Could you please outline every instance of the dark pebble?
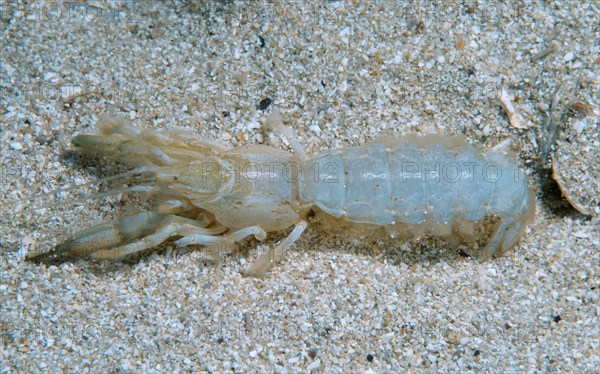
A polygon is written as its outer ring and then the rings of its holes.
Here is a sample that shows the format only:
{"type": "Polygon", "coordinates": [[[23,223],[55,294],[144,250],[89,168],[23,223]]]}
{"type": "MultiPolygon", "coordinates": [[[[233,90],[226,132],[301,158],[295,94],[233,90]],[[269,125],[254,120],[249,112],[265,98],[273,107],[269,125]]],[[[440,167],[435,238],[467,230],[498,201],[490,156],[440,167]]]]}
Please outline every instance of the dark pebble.
{"type": "Polygon", "coordinates": [[[266,98],[264,99],[263,99],[259,102],[258,107],[259,110],[265,110],[271,105],[272,101],[270,98],[266,98]]]}

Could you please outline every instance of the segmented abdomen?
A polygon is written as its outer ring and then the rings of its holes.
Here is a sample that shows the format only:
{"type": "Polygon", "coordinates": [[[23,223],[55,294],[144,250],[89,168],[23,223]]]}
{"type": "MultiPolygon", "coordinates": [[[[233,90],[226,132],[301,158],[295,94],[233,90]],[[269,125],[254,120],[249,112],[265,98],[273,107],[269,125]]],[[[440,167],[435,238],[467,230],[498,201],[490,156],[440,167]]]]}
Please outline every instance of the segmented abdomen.
{"type": "Polygon", "coordinates": [[[429,221],[444,223],[460,218],[471,221],[477,221],[488,215],[494,215],[511,220],[525,214],[529,206],[527,180],[514,162],[506,156],[494,153],[482,154],[472,145],[462,143],[452,147],[438,142],[428,144],[427,137],[423,137],[421,142],[407,142],[392,145],[376,144],[323,153],[302,164],[299,185],[300,198],[305,201],[312,202],[329,214],[354,222],[381,225],[390,225],[396,223],[417,224],[429,221]]]}

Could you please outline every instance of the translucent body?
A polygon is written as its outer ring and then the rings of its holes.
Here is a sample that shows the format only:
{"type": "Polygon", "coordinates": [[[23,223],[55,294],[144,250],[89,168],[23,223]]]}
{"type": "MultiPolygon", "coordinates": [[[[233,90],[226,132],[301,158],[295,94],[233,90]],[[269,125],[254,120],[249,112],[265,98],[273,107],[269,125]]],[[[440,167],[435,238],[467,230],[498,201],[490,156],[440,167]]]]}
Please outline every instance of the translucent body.
{"type": "Polygon", "coordinates": [[[406,141],[376,143],[361,147],[332,151],[316,156],[302,163],[298,189],[300,200],[312,202],[329,215],[351,222],[381,226],[403,226],[402,230],[429,231],[434,234],[451,236],[457,231],[461,231],[465,222],[476,223],[481,222],[487,217],[497,217],[499,221],[492,230],[493,236],[484,250],[477,257],[488,258],[511,247],[517,239],[533,209],[533,201],[525,176],[513,160],[504,155],[493,153],[482,154],[473,146],[463,142],[447,142],[438,136],[426,137],[414,142],[406,141]]]}
{"type": "MultiPolygon", "coordinates": [[[[147,192],[153,204],[149,211],[103,223],[79,232],[50,251],[29,256],[31,260],[51,263],[75,256],[89,256],[101,259],[117,259],[152,248],[172,238],[177,246],[205,245],[210,258],[217,259],[233,250],[234,244],[250,236],[263,241],[269,232],[295,228],[273,249],[268,251],[247,269],[248,274],[261,274],[284,256],[287,247],[293,244],[307,227],[311,210],[319,210],[335,219],[370,228],[383,227],[391,233],[397,231],[416,235],[424,232],[450,238],[471,240],[486,231],[485,248],[473,254],[481,258],[488,258],[513,246],[534,211],[533,198],[523,174],[510,158],[496,153],[482,153],[463,140],[434,135],[382,140],[366,146],[333,151],[306,158],[297,140],[291,143],[297,155],[270,147],[257,145],[228,148],[180,131],[143,131],[111,116],[100,121],[98,135],[78,135],[73,141],[76,146],[91,154],[111,157],[119,161],[136,165],[136,169],[121,176],[126,191],[147,192]]],[[[292,133],[276,122],[284,134],[292,133]]]]}

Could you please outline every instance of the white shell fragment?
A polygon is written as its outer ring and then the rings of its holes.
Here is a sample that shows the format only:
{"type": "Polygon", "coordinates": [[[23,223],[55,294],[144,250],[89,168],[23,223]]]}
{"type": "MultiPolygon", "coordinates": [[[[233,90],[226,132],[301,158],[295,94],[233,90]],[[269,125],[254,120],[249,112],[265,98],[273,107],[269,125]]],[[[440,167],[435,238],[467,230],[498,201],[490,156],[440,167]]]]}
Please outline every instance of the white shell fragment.
{"type": "Polygon", "coordinates": [[[514,127],[519,129],[523,129],[531,127],[533,125],[531,121],[526,121],[522,115],[517,112],[512,102],[513,102],[514,97],[511,97],[506,90],[503,88],[498,91],[497,96],[499,100],[501,105],[506,112],[509,119],[510,124],[514,127]]]}

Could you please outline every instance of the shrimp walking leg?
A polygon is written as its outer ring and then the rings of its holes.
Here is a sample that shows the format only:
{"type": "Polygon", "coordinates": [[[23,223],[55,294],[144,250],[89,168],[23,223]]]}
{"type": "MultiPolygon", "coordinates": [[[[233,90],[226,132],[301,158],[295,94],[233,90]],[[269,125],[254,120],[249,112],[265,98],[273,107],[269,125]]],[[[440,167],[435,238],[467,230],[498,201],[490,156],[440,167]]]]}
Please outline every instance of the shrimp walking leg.
{"type": "Polygon", "coordinates": [[[268,118],[266,122],[267,126],[278,132],[288,140],[292,149],[297,156],[302,160],[306,160],[307,158],[304,148],[294,134],[292,130],[283,123],[282,117],[279,111],[275,110],[268,118]]]}
{"type": "Polygon", "coordinates": [[[223,232],[225,228],[208,229],[196,226],[197,224],[187,222],[187,219],[176,216],[168,216],[169,218],[163,226],[158,228],[155,232],[134,242],[118,247],[110,249],[98,251],[90,255],[95,258],[107,260],[112,259],[119,260],[131,254],[155,247],[161,243],[174,236],[183,236],[183,238],[176,241],[177,247],[184,247],[190,245],[206,245],[215,244],[219,245],[219,251],[215,251],[207,250],[207,254],[217,256],[211,256],[211,259],[218,260],[225,254],[230,253],[234,244],[252,235],[259,240],[264,240],[266,237],[266,232],[261,228],[257,226],[248,227],[223,236],[215,235],[223,232]]]}
{"type": "Polygon", "coordinates": [[[245,270],[245,274],[249,276],[258,276],[263,274],[275,264],[282,260],[285,255],[285,252],[297,241],[308,225],[306,221],[303,220],[298,223],[289,235],[279,243],[276,247],[265,252],[257,261],[253,263],[245,270]]]}
{"type": "Polygon", "coordinates": [[[254,235],[257,240],[264,240],[266,237],[266,232],[258,226],[252,226],[234,232],[222,237],[218,237],[202,234],[198,234],[190,235],[178,240],[175,244],[179,247],[183,247],[195,244],[206,244],[217,243],[221,241],[226,242],[232,242],[232,243],[240,241],[252,235],[254,235]]]}
{"type": "Polygon", "coordinates": [[[219,261],[223,256],[232,252],[234,244],[252,235],[258,240],[264,240],[268,234],[259,226],[251,226],[223,236],[206,235],[200,232],[198,233],[191,233],[183,238],[176,241],[175,244],[179,247],[185,247],[189,245],[212,245],[212,247],[207,248],[204,252],[206,259],[214,261],[219,261]]]}

